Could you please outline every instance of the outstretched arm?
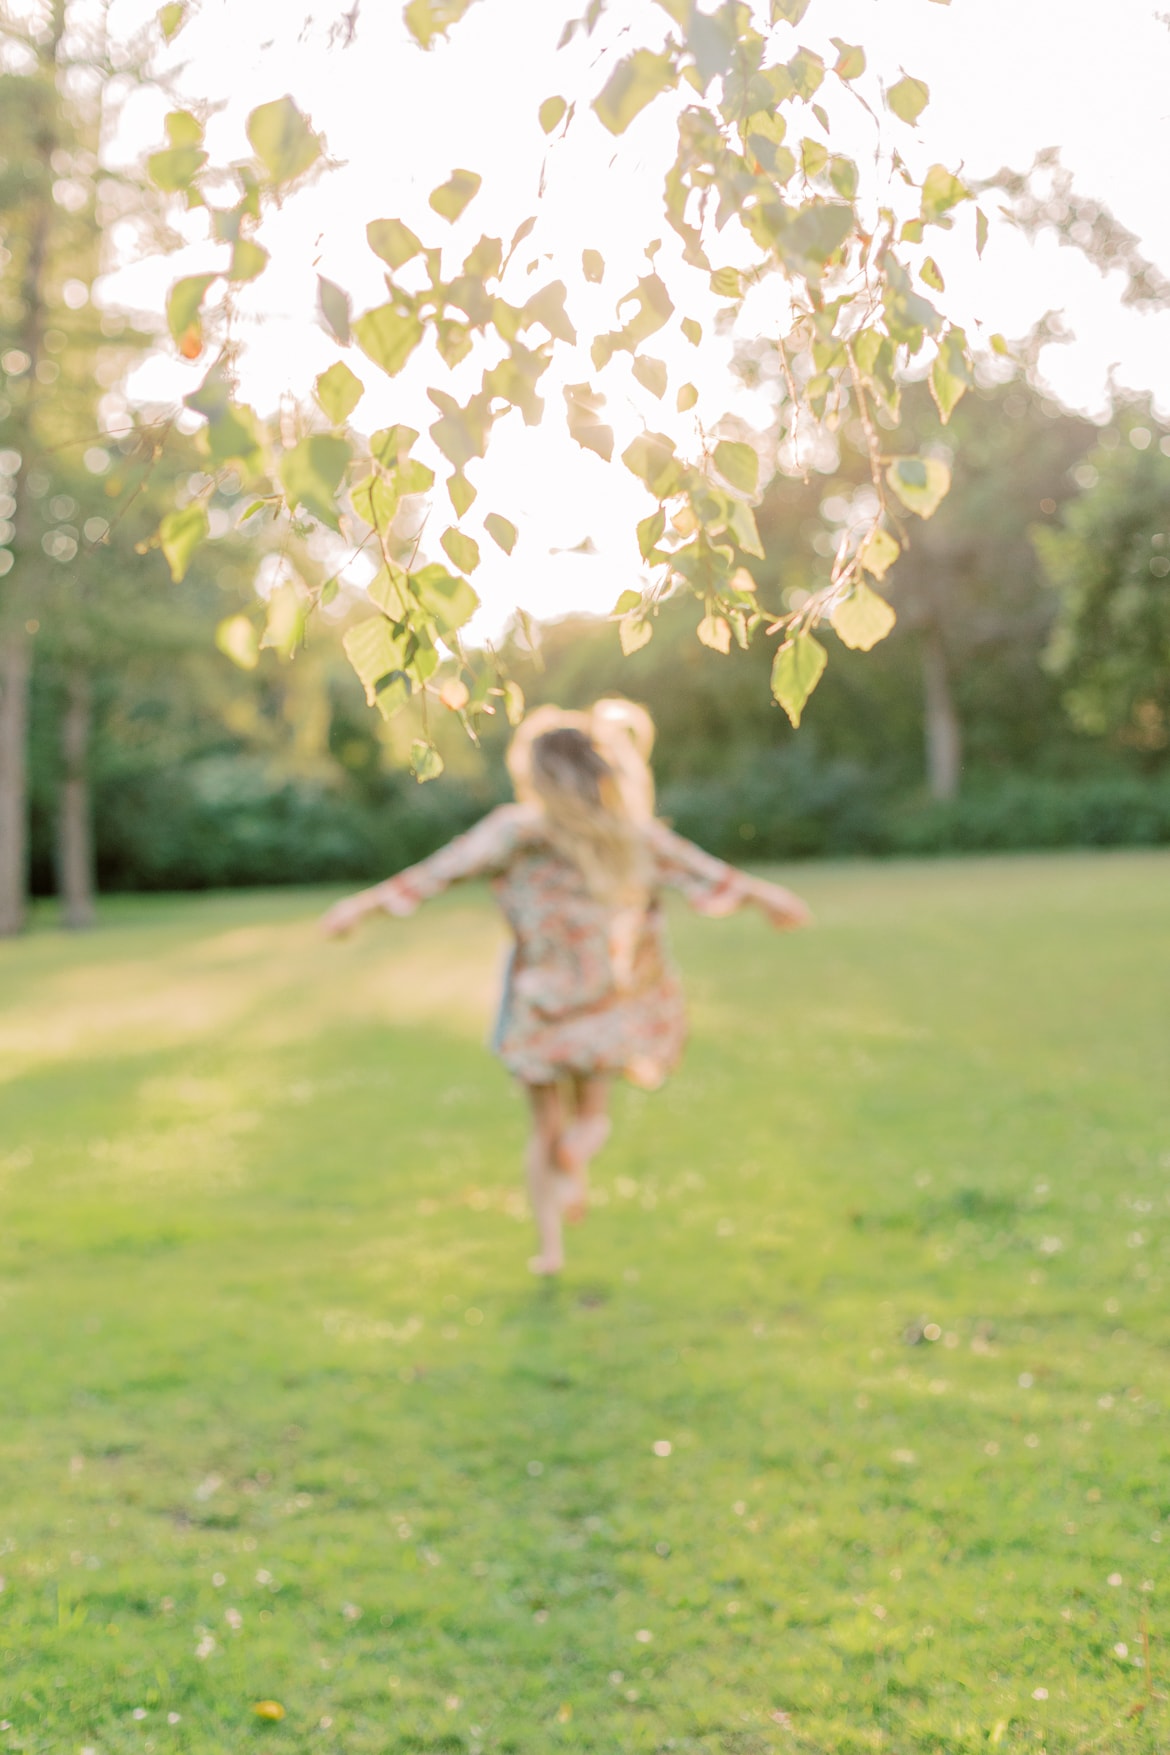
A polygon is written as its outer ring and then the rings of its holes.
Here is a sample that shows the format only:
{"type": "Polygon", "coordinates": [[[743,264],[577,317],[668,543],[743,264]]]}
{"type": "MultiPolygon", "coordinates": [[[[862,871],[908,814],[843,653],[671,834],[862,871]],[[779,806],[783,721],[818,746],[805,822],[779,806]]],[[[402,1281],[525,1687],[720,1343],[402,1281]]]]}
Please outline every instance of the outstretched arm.
{"type": "Polygon", "coordinates": [[[521,813],[515,805],[507,805],[493,811],[471,830],[453,839],[428,858],[377,885],[339,901],[323,917],[320,928],[329,937],[345,935],[373,913],[382,912],[403,918],[413,913],[422,902],[435,896],[457,882],[499,871],[506,865],[518,841],[521,813]]]}
{"type": "Polygon", "coordinates": [[[791,891],[743,872],[714,857],[657,821],[650,829],[650,841],[658,883],[677,889],[696,911],[713,917],[727,915],[750,903],[760,908],[777,929],[792,929],[810,924],[812,917],[807,905],[791,891]]]}

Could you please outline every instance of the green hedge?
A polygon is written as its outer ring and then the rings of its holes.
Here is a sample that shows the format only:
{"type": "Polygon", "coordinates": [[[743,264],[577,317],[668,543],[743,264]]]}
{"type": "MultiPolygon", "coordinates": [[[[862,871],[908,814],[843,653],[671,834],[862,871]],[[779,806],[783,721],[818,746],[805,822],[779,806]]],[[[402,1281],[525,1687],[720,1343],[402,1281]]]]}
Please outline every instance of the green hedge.
{"type": "Polygon", "coordinates": [[[100,887],[106,891],[171,890],[376,879],[420,859],[477,820],[497,799],[486,787],[475,789],[450,778],[421,788],[409,776],[389,777],[373,797],[344,787],[271,776],[263,762],[244,757],[214,757],[188,766],[177,775],[141,774],[101,786],[96,802],[96,851],[100,887]]]}
{"type": "MultiPolygon", "coordinates": [[[[260,758],[225,754],[187,764],[175,773],[152,771],[105,777],[95,794],[96,844],[100,886],[107,891],[182,890],[290,883],[368,881],[410,865],[471,825],[507,793],[502,773],[494,767],[476,785],[449,776],[420,788],[408,775],[383,776],[372,788],[276,776],[260,758]]],[[[971,775],[959,800],[945,805],[905,791],[904,783],[845,761],[819,760],[814,745],[802,743],[758,753],[720,777],[674,782],[662,790],[659,809],[683,833],[714,853],[736,862],[852,856],[917,855],[1048,848],[1170,845],[1170,775],[1069,778],[988,773],[971,775]]],[[[38,832],[37,889],[52,889],[50,823],[38,832]]]]}
{"type": "Polygon", "coordinates": [[[879,775],[845,762],[817,763],[814,753],[797,748],[762,754],[721,779],[680,782],[662,790],[661,808],[680,831],[726,859],[784,859],[862,854],[923,854],[1076,847],[1170,845],[1170,774],[1077,778],[984,773],[970,776],[959,799],[946,804],[904,793],[879,775]]]}

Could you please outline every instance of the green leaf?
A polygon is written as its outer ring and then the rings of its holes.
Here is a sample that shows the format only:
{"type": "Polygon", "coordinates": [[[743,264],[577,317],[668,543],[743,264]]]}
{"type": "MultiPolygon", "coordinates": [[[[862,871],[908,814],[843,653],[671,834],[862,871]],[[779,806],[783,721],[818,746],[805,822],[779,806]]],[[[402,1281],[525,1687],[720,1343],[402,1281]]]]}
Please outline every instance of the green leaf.
{"type": "Polygon", "coordinates": [[[724,267],[713,272],[710,277],[710,289],[718,298],[737,299],[741,296],[743,289],[742,275],[739,270],[733,267],[724,267]]]}
{"type": "Polygon", "coordinates": [[[315,391],[316,399],[332,425],[340,425],[345,421],[360,401],[365,388],[362,382],[344,362],[338,361],[316,378],[315,391]]]}
{"type": "Polygon", "coordinates": [[[246,129],[249,141],[272,181],[277,184],[287,183],[302,175],[316,163],[321,154],[320,140],[291,97],[287,96],[253,109],[247,120],[246,129]]]}
{"type": "Polygon", "coordinates": [[[280,463],[280,478],[291,506],[300,506],[336,531],[339,527],[337,492],[352,454],[351,446],[345,439],[335,435],[311,434],[283,454],[280,463]]]}
{"type": "Polygon", "coordinates": [[[503,247],[501,239],[482,236],[463,262],[463,275],[476,279],[484,280],[498,276],[501,270],[503,258],[503,247]]]}
{"type": "Polygon", "coordinates": [[[890,567],[900,555],[900,545],[892,535],[879,527],[871,532],[859,551],[859,563],[878,581],[883,580],[890,567]]]}
{"type": "Polygon", "coordinates": [[[249,671],[255,670],[259,661],[259,638],[255,626],[247,616],[239,614],[223,619],[216,628],[215,641],[217,648],[242,670],[249,671]]]}
{"type": "Polygon", "coordinates": [[[576,333],[565,311],[566,288],[563,282],[555,281],[541,289],[529,299],[523,308],[522,326],[526,327],[535,321],[543,325],[553,339],[575,344],[577,338],[576,333]]]}
{"type": "Polygon", "coordinates": [[[799,727],[803,711],[826,666],[827,655],[823,646],[810,634],[802,633],[784,642],[776,653],[771,672],[771,688],[774,697],[785,711],[794,727],[799,727]]]}
{"type": "Polygon", "coordinates": [[[356,515],[382,536],[389,531],[398,509],[400,495],[395,486],[383,476],[373,473],[353,486],[350,493],[350,500],[356,515]]]}
{"type": "Polygon", "coordinates": [[[407,456],[419,437],[417,430],[401,424],[376,431],[370,438],[371,456],[386,469],[395,470],[407,456]]]}
{"type": "Polygon", "coordinates": [[[404,568],[389,562],[376,575],[367,587],[367,594],[371,602],[384,611],[394,622],[401,623],[409,617],[416,605],[409,590],[408,575],[404,568]]]}
{"type": "Polygon", "coordinates": [[[928,256],[923,260],[920,270],[920,276],[923,282],[934,290],[941,292],[945,291],[945,281],[936,261],[932,256],[928,256]]]}
{"type": "Polygon", "coordinates": [[[163,192],[177,192],[187,189],[208,160],[208,153],[195,145],[184,145],[162,150],[150,155],[147,160],[147,172],[154,185],[163,192]]]}
{"type": "Polygon", "coordinates": [[[435,476],[433,469],[418,460],[407,458],[400,462],[395,473],[396,485],[401,496],[428,492],[433,485],[435,476]]]}
{"type": "Polygon", "coordinates": [[[846,200],[851,201],[855,198],[859,185],[859,175],[856,163],[848,157],[836,155],[830,161],[829,170],[830,180],[835,191],[846,200]]]}
{"type": "Polygon", "coordinates": [[[925,334],[937,334],[943,322],[936,308],[914,291],[908,274],[903,266],[891,255],[887,255],[885,261],[886,282],[883,291],[883,306],[890,335],[896,343],[905,343],[913,353],[917,350],[925,334]]]}
{"type": "Polygon", "coordinates": [[[390,622],[380,614],[347,628],[342,640],[343,647],[365,690],[368,704],[376,705],[380,686],[384,689],[395,674],[401,672],[405,649],[404,642],[396,636],[390,622]]]}
{"type": "Polygon", "coordinates": [[[856,217],[851,204],[816,199],[795,210],[779,206],[759,211],[761,223],[767,225],[772,246],[786,268],[809,279],[818,279],[831,257],[841,248],[854,226],[856,217]]]}
{"type": "Polygon", "coordinates": [[[774,25],[780,22],[785,22],[794,26],[800,23],[807,11],[810,0],[771,0],[770,22],[774,25]]]}
{"type": "Polygon", "coordinates": [[[235,242],[227,277],[230,282],[237,284],[251,282],[263,272],[269,262],[269,251],[251,239],[240,238],[235,242]]]}
{"type": "Polygon", "coordinates": [[[415,234],[400,220],[393,218],[373,220],[367,226],[367,240],[372,251],[395,271],[421,252],[423,246],[415,234]]]}
{"type": "Polygon", "coordinates": [[[158,12],[158,22],[165,42],[170,43],[186,21],[187,6],[184,0],[170,0],[158,12]]]}
{"type": "Polygon", "coordinates": [[[595,452],[607,462],[611,461],[614,445],[613,429],[599,420],[597,412],[605,403],[605,397],[593,391],[588,383],[567,386],[564,391],[567,411],[567,423],[570,436],[580,445],[595,452]]]}
{"type": "Polygon", "coordinates": [[[543,101],[539,109],[538,116],[541,128],[546,135],[550,134],[558,125],[566,113],[568,105],[562,96],[552,96],[543,101]]]}
{"type": "Polygon", "coordinates": [[[493,420],[490,397],[483,393],[473,396],[464,408],[446,392],[432,388],[427,394],[440,412],[440,417],[429,429],[432,439],[458,472],[473,458],[485,456],[493,420]]]}
{"type": "Polygon", "coordinates": [[[352,323],[352,333],[360,348],[377,365],[389,375],[394,376],[400,371],[423,337],[422,325],[412,313],[405,313],[389,303],[364,313],[352,323]]]}
{"type": "Polygon", "coordinates": [[[267,601],[267,614],[264,632],[260,640],[260,649],[275,649],[281,657],[290,658],[302,642],[308,605],[301,591],[293,581],[287,580],[272,591],[267,601]]]}
{"type": "Polygon", "coordinates": [[[663,361],[648,356],[635,356],[632,367],[634,378],[658,399],[662,398],[666,391],[668,379],[667,368],[663,361]]]}
{"type": "Polygon", "coordinates": [[[158,532],[159,545],[168,564],[173,582],[177,584],[185,577],[197,549],[209,536],[210,528],[207,512],[201,502],[193,502],[185,507],[174,510],[163,519],[158,532]]]}
{"type": "Polygon", "coordinates": [[[700,642],[711,649],[725,655],[729,655],[731,644],[731,628],[729,623],[724,617],[708,614],[700,623],[697,631],[700,642]]]}
{"type": "MultiPolygon", "coordinates": [[[[627,615],[640,608],[642,603],[641,593],[636,590],[628,588],[620,594],[612,612],[613,617],[621,617],[627,615]]],[[[655,517],[664,517],[659,512],[655,517]]]]}
{"type": "Polygon", "coordinates": [[[412,584],[426,612],[435,623],[441,636],[457,631],[474,615],[479,606],[478,596],[465,579],[453,576],[439,563],[432,563],[412,576],[412,584]]]}
{"type": "Polygon", "coordinates": [[[682,473],[673,442],[664,435],[646,432],[634,439],[622,455],[622,459],[628,469],[643,482],[657,499],[666,499],[677,489],[682,473]]]}
{"type": "Polygon", "coordinates": [[[404,20],[415,39],[423,49],[430,50],[438,37],[445,37],[452,25],[460,21],[472,3],[472,0],[411,0],[404,10],[404,20]]]}
{"type": "Polygon", "coordinates": [[[686,412],[695,406],[698,400],[698,390],[693,384],[688,382],[680,388],[676,400],[676,408],[678,412],[686,412]]]}
{"type": "Polygon", "coordinates": [[[203,123],[189,110],[177,110],[169,113],[165,119],[165,127],[170,145],[175,148],[196,147],[203,145],[205,131],[203,123]]]}
{"type": "Polygon", "coordinates": [[[484,519],[484,528],[501,550],[510,556],[519,537],[517,527],[507,519],[496,513],[488,513],[484,519]]]}
{"type": "Polygon", "coordinates": [[[202,306],[208,290],[219,276],[215,274],[201,274],[182,278],[174,284],[168,296],[166,310],[168,327],[184,358],[197,358],[203,343],[202,322],[202,306]]]}
{"type": "Polygon", "coordinates": [[[351,339],[351,308],[349,296],[339,286],[322,276],[318,276],[318,302],[323,321],[340,345],[348,346],[351,339]]]}
{"type": "Polygon", "coordinates": [[[240,462],[248,469],[257,469],[261,462],[261,432],[257,418],[252,408],[242,404],[231,404],[210,416],[206,436],[209,456],[214,464],[222,465],[232,461],[240,462]]]}
{"type": "Polygon", "coordinates": [[[698,346],[702,338],[702,326],[698,321],[688,317],[681,320],[680,327],[685,338],[694,346],[698,346]]]}
{"type": "Polygon", "coordinates": [[[619,638],[623,654],[628,657],[649,643],[653,636],[653,624],[648,620],[643,619],[636,611],[622,616],[619,625],[619,638]]]}
{"type": "Polygon", "coordinates": [[[976,208],[976,244],[977,256],[981,259],[988,240],[989,230],[989,224],[984,210],[976,208]]]}
{"type": "Polygon", "coordinates": [[[716,445],[713,458],[715,466],[721,476],[736,490],[748,495],[754,495],[758,489],[759,457],[755,449],[745,442],[723,440],[716,445]]]}
{"type": "Polygon", "coordinates": [[[887,469],[886,476],[891,487],[906,508],[924,518],[931,517],[950,488],[951,478],[949,467],[939,458],[910,457],[895,460],[887,469]]]}
{"type": "Polygon", "coordinates": [[[830,616],[831,625],[844,644],[851,649],[868,651],[890,633],[896,622],[896,614],[887,600],[872,590],[863,582],[858,582],[848,596],[834,607],[830,616]]]}
{"type": "Polygon", "coordinates": [[[886,92],[886,103],[888,108],[903,121],[912,126],[916,124],[919,117],[929,101],[929,89],[925,82],[909,76],[905,76],[886,92]]]}
{"type": "Polygon", "coordinates": [[[473,538],[454,527],[449,527],[440,538],[440,544],[455,567],[464,573],[472,573],[480,563],[480,550],[473,538]]]}
{"type": "Polygon", "coordinates": [[[974,383],[964,330],[953,326],[941,340],[936,358],[931,367],[930,382],[931,390],[943,424],[947,424],[954,409],[964,393],[974,383]]]}
{"type": "Polygon", "coordinates": [[[510,726],[517,727],[521,722],[525,713],[525,700],[523,692],[519,684],[512,680],[507,680],[503,686],[503,694],[505,714],[510,726]]]}
{"type": "Polygon", "coordinates": [[[582,266],[584,275],[587,281],[598,285],[603,280],[605,271],[604,259],[599,252],[593,249],[585,249],[582,253],[582,266]]]}
{"type": "Polygon", "coordinates": [[[852,45],[837,36],[830,39],[838,54],[838,59],[833,69],[834,73],[844,81],[851,81],[864,73],[867,64],[864,48],[858,45],[852,45]]]}
{"type": "Polygon", "coordinates": [[[456,168],[446,183],[435,189],[429,197],[429,204],[434,211],[452,223],[456,221],[478,192],[482,183],[482,177],[476,172],[456,168]]]}
{"type": "Polygon", "coordinates": [[[618,63],[602,91],[594,101],[592,106],[604,126],[615,136],[623,133],[638,114],[664,90],[677,84],[677,74],[671,57],[667,54],[655,54],[646,49],[640,49],[618,63]]]}
{"type": "Polygon", "coordinates": [[[960,180],[940,163],[930,166],[922,185],[921,213],[925,222],[937,222],[953,207],[962,201],[970,198],[970,193],[960,180]]]}
{"type": "MultiPolygon", "coordinates": [[[[636,531],[639,551],[643,560],[649,560],[665,530],[665,513],[661,507],[637,524],[636,531]]],[[[623,613],[640,602],[640,596],[634,592],[635,604],[629,604],[625,600],[629,594],[625,593],[619,600],[616,613],[623,613]]]]}
{"type": "Polygon", "coordinates": [[[459,470],[448,477],[447,486],[448,495],[457,517],[463,517],[477,498],[477,490],[459,470]]]}
{"type": "Polygon", "coordinates": [[[727,527],[740,549],[758,558],[764,559],[764,551],[759,535],[754,515],[750,506],[739,500],[732,500],[729,505],[727,527]]]}
{"type": "Polygon", "coordinates": [[[820,56],[807,48],[801,47],[796,54],[787,64],[786,70],[797,95],[806,100],[810,99],[823,82],[825,75],[824,62],[820,56]]]}
{"type": "Polygon", "coordinates": [[[640,278],[632,290],[617,302],[619,315],[632,304],[637,308],[620,330],[596,337],[591,350],[595,366],[600,370],[616,350],[634,352],[646,339],[663,328],[673,313],[674,307],[664,282],[655,273],[640,278]]]}
{"type": "Polygon", "coordinates": [[[444,771],[444,761],[436,747],[427,740],[415,738],[411,746],[411,770],[417,782],[421,784],[438,778],[444,771]]]}
{"type": "Polygon", "coordinates": [[[829,156],[828,149],[820,142],[807,138],[801,143],[801,166],[803,174],[810,178],[817,176],[826,166],[829,156]]]}

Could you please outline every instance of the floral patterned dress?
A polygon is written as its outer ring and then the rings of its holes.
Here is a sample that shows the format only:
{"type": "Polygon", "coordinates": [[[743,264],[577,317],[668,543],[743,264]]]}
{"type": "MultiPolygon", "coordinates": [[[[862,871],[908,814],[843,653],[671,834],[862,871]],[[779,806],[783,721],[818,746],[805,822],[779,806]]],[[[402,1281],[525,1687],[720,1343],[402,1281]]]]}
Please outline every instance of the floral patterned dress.
{"type": "Polygon", "coordinates": [[[748,879],[655,820],[644,827],[651,858],[648,899],[633,908],[616,909],[592,896],[581,873],[548,843],[537,808],[508,804],[493,811],[474,828],[382,886],[390,913],[406,913],[460,880],[487,876],[515,938],[494,1039],[495,1050],[514,1076],[529,1084],[551,1083],[565,1075],[622,1074],[641,1086],[656,1087],[677,1063],[687,1037],[682,987],[669,948],[660,891],[677,889],[698,912],[712,917],[730,914],[749,898],[748,879]]]}

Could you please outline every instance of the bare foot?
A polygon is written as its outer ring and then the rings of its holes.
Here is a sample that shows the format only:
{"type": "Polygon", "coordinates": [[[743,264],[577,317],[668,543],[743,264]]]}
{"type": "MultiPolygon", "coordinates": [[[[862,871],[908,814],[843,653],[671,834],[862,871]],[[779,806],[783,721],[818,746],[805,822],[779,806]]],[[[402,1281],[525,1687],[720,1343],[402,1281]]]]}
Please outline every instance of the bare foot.
{"type": "Polygon", "coordinates": [[[583,1172],[608,1141],[611,1129],[609,1117],[602,1115],[578,1117],[564,1127],[554,1152],[557,1169],[568,1175],[576,1175],[583,1172]]]}
{"type": "Polygon", "coordinates": [[[529,1258],[528,1267],[532,1274],[545,1277],[554,1276],[563,1270],[563,1259],[556,1259],[538,1254],[529,1258]]]}
{"type": "Polygon", "coordinates": [[[580,1224],[588,1215],[589,1194],[587,1179],[583,1169],[580,1173],[570,1176],[565,1174],[561,1186],[562,1216],[567,1224],[580,1224]]]}

